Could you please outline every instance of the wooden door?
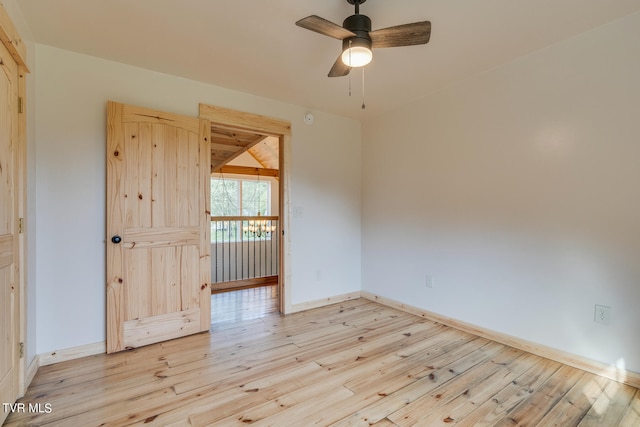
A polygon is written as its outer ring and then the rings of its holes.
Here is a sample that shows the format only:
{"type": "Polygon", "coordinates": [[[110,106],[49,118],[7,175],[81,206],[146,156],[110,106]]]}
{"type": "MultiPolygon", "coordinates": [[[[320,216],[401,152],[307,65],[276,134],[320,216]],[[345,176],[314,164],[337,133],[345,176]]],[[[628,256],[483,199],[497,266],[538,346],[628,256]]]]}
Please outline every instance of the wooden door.
{"type": "Polygon", "coordinates": [[[111,353],[209,330],[210,326],[210,156],[210,124],[208,120],[181,116],[132,106],[108,102],[107,159],[107,352],[111,353]]]}
{"type": "MultiPolygon", "coordinates": [[[[19,141],[18,132],[18,67],[3,43],[0,43],[0,403],[13,403],[19,395],[19,310],[18,258],[18,223],[17,214],[18,204],[17,153],[19,141]]],[[[8,411],[0,411],[0,425],[8,414],[8,411]]]]}

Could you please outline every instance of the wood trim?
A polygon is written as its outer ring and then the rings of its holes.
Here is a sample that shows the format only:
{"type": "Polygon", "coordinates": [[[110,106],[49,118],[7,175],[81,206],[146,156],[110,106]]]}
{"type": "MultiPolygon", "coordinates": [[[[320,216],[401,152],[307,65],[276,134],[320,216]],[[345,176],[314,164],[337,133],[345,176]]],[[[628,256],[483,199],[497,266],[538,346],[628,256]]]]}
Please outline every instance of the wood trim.
{"type": "Polygon", "coordinates": [[[210,290],[211,282],[211,265],[212,261],[211,252],[211,225],[210,221],[211,211],[211,202],[210,198],[211,192],[211,181],[210,177],[211,163],[211,124],[209,120],[199,118],[200,158],[201,171],[199,175],[200,184],[200,188],[203,193],[199,199],[199,207],[200,211],[199,226],[200,241],[199,242],[200,260],[199,273],[201,284],[199,295],[200,319],[200,332],[209,331],[211,324],[211,303],[210,290]]]}
{"type": "Polygon", "coordinates": [[[265,286],[274,285],[278,284],[279,275],[269,276],[250,279],[231,281],[215,283],[212,283],[211,290],[211,294],[223,292],[231,290],[236,290],[252,288],[261,286],[265,286]]]}
{"type": "Polygon", "coordinates": [[[416,315],[460,330],[516,348],[539,356],[619,382],[640,389],[640,373],[619,369],[601,362],[519,338],[485,328],[425,310],[365,291],[361,291],[361,296],[366,299],[416,315]]]}
{"type": "Polygon", "coordinates": [[[20,36],[4,7],[0,3],[0,39],[16,62],[16,63],[24,68],[25,72],[29,72],[26,64],[26,45],[20,36]]]}
{"type": "Polygon", "coordinates": [[[37,356],[38,362],[38,366],[45,366],[53,364],[77,359],[89,356],[106,353],[106,344],[104,341],[96,343],[79,346],[61,350],[57,350],[49,353],[42,353],[37,356]]]}
{"type": "Polygon", "coordinates": [[[227,165],[223,165],[215,170],[214,173],[228,174],[247,175],[255,176],[278,177],[280,173],[278,169],[259,168],[253,167],[239,166],[227,165]]]}
{"type": "Polygon", "coordinates": [[[20,397],[24,395],[33,377],[30,372],[31,366],[26,367],[27,342],[27,318],[28,306],[27,301],[28,295],[27,291],[28,277],[27,267],[28,253],[27,237],[29,232],[27,225],[28,217],[27,197],[28,193],[27,138],[27,114],[26,110],[27,86],[26,75],[29,71],[25,65],[19,65],[18,95],[22,100],[21,110],[18,115],[18,176],[17,180],[18,190],[18,218],[22,220],[22,231],[18,236],[18,286],[20,298],[18,303],[19,311],[18,321],[19,325],[19,339],[24,345],[24,357],[19,360],[18,367],[19,372],[18,389],[20,397]]]}
{"type": "Polygon", "coordinates": [[[289,122],[264,116],[201,103],[199,106],[199,117],[209,119],[216,126],[227,127],[230,129],[239,129],[246,130],[271,136],[291,135],[291,125],[289,122]]]}
{"type": "Polygon", "coordinates": [[[279,158],[278,163],[281,176],[279,188],[279,213],[282,217],[279,221],[280,244],[279,247],[280,252],[279,257],[279,274],[280,276],[278,298],[279,296],[279,310],[281,314],[288,314],[291,310],[291,292],[289,292],[289,286],[291,282],[292,273],[290,260],[292,259],[291,248],[291,231],[289,227],[291,215],[291,198],[290,194],[291,182],[291,178],[288,172],[292,156],[291,147],[291,143],[292,139],[291,135],[281,135],[279,138],[279,158]]]}
{"type": "Polygon", "coordinates": [[[289,314],[309,310],[326,306],[359,298],[361,297],[360,291],[354,292],[338,295],[316,300],[291,305],[291,311],[286,314],[289,314]]]}
{"type": "Polygon", "coordinates": [[[280,197],[279,196],[280,230],[281,236],[279,248],[280,253],[279,284],[279,312],[287,315],[291,310],[291,294],[288,287],[291,277],[291,240],[288,228],[290,211],[290,178],[287,172],[291,158],[291,126],[290,122],[205,104],[200,104],[199,109],[201,118],[209,119],[212,127],[234,130],[246,130],[253,133],[279,137],[279,160],[278,164],[281,180],[279,187],[280,197]]]}
{"type": "Polygon", "coordinates": [[[261,216],[211,216],[211,221],[253,221],[264,220],[271,221],[278,220],[280,216],[265,216],[259,215],[261,216]]]}

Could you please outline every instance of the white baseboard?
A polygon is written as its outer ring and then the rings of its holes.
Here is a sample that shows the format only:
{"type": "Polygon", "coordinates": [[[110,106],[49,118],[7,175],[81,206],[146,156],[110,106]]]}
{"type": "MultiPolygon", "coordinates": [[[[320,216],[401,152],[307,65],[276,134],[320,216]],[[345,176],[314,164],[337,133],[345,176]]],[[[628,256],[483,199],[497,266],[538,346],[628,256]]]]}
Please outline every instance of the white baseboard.
{"type": "Polygon", "coordinates": [[[297,304],[293,304],[291,307],[291,311],[286,314],[299,312],[321,307],[342,302],[346,301],[360,298],[360,291],[348,293],[321,299],[297,304]]]}
{"type": "Polygon", "coordinates": [[[80,358],[93,355],[106,353],[106,342],[99,342],[97,343],[84,345],[67,349],[54,351],[49,353],[40,353],[37,357],[40,366],[44,366],[80,358]]]}
{"type": "Polygon", "coordinates": [[[549,359],[613,380],[635,387],[640,389],[640,373],[626,370],[584,357],[508,335],[444,316],[365,291],[361,291],[361,296],[366,299],[416,315],[472,334],[498,342],[524,351],[549,359]]]}

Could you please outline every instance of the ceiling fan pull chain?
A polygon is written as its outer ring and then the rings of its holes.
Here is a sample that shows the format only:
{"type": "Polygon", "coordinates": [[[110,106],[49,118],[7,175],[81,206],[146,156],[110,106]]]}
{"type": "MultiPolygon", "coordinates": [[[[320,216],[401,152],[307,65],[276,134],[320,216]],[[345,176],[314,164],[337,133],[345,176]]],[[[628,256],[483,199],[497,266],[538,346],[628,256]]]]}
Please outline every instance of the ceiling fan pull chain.
{"type": "MultiPolygon", "coordinates": [[[[350,97],[351,95],[351,75],[350,73],[348,77],[349,81],[349,87],[348,91],[350,97]]],[[[352,42],[353,41],[349,40],[349,61],[351,64],[351,46],[352,42]]]]}
{"type": "Polygon", "coordinates": [[[362,67],[362,104],[361,109],[363,109],[363,111],[366,107],[364,99],[365,99],[365,67],[362,67]]]}

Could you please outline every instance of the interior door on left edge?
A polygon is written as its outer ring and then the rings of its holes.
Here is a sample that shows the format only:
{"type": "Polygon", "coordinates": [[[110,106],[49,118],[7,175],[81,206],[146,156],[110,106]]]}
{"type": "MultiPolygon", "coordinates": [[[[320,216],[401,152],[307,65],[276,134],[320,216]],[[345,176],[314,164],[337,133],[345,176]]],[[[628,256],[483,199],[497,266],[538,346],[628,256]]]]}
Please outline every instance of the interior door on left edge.
{"type": "MultiPolygon", "coordinates": [[[[17,196],[18,192],[17,179],[18,113],[18,66],[2,42],[0,42],[0,403],[13,403],[19,395],[18,374],[19,369],[18,342],[19,307],[18,300],[18,257],[17,196]]],[[[0,425],[8,415],[8,411],[0,410],[0,425]]]]}

